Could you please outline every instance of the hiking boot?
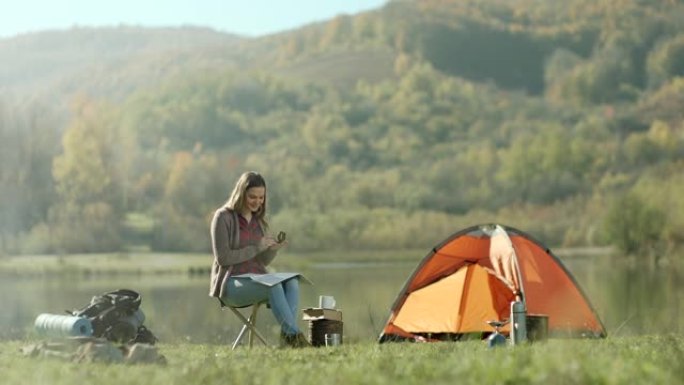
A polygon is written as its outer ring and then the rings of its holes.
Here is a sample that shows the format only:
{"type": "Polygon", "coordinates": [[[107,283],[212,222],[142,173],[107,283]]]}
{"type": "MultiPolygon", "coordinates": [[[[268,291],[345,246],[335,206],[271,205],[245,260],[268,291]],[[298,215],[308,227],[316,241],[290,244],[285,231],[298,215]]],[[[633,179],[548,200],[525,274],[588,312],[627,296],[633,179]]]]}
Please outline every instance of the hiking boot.
{"type": "Polygon", "coordinates": [[[281,346],[288,347],[297,348],[310,347],[312,346],[303,334],[300,332],[296,334],[292,335],[285,334],[281,332],[280,337],[281,342],[281,346]]]}

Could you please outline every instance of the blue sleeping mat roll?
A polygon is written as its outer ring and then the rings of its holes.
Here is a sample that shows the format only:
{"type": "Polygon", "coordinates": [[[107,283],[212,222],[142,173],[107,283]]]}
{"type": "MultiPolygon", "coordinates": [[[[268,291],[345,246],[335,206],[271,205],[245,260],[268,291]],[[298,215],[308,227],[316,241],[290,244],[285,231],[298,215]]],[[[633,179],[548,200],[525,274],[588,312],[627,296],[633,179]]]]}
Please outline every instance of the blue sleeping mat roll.
{"type": "Polygon", "coordinates": [[[81,336],[91,336],[93,332],[92,324],[89,320],[85,318],[67,315],[60,315],[44,313],[37,316],[34,324],[36,331],[40,334],[45,336],[58,337],[81,336]]]}

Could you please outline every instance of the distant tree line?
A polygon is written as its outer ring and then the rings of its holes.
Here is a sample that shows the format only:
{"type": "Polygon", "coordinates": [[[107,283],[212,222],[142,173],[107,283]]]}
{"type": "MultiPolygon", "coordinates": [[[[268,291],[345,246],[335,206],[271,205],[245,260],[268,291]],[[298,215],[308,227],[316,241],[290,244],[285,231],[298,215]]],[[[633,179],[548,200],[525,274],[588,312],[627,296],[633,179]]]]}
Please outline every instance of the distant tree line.
{"type": "Polygon", "coordinates": [[[577,246],[614,244],[627,253],[668,253],[684,244],[684,207],[679,195],[684,188],[681,170],[684,163],[684,26],[677,17],[683,6],[667,2],[621,2],[630,6],[609,9],[581,0],[542,7],[533,17],[503,0],[460,2],[391,2],[384,11],[360,17],[345,17],[264,43],[276,45],[280,60],[293,61],[304,55],[346,45],[389,46],[396,50],[395,76],[379,83],[359,82],[351,89],[294,80],[263,71],[206,71],[180,75],[116,101],[89,97],[75,98],[67,124],[45,106],[19,103],[11,98],[0,100],[0,186],[3,202],[0,212],[0,251],[6,254],[90,252],[132,249],[170,251],[209,251],[208,227],[213,210],[226,200],[235,179],[243,170],[256,169],[268,179],[272,229],[288,231],[293,250],[427,248],[462,227],[485,222],[499,222],[526,230],[551,245],[577,246]],[[562,8],[567,18],[551,25],[547,17],[557,11],[562,8]],[[400,23],[388,19],[399,14],[420,15],[400,23]],[[575,7],[586,8],[587,17],[579,17],[575,7]]]}

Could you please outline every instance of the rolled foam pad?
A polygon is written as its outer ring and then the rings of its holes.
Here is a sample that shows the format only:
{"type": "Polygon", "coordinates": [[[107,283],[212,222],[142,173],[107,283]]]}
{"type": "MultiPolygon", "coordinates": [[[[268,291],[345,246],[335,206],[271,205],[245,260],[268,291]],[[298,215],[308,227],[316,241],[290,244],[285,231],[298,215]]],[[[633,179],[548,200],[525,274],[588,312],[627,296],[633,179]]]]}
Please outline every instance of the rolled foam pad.
{"type": "Polygon", "coordinates": [[[93,332],[92,324],[88,319],[74,316],[43,313],[36,318],[34,325],[37,332],[42,335],[57,337],[80,336],[91,336],[93,332]]]}

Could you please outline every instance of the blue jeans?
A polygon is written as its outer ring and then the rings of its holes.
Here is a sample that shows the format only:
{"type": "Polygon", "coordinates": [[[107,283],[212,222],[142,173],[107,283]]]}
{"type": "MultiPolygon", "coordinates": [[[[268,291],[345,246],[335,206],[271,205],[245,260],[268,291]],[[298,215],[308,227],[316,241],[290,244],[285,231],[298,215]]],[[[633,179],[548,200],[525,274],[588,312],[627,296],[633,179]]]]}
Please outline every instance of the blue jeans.
{"type": "Polygon", "coordinates": [[[256,282],[246,277],[244,278],[228,278],[226,286],[227,297],[222,299],[230,306],[239,307],[247,306],[268,300],[273,314],[280,325],[283,333],[289,335],[293,335],[300,332],[297,321],[297,315],[299,303],[299,283],[297,278],[293,278],[270,287],[256,282]]]}

